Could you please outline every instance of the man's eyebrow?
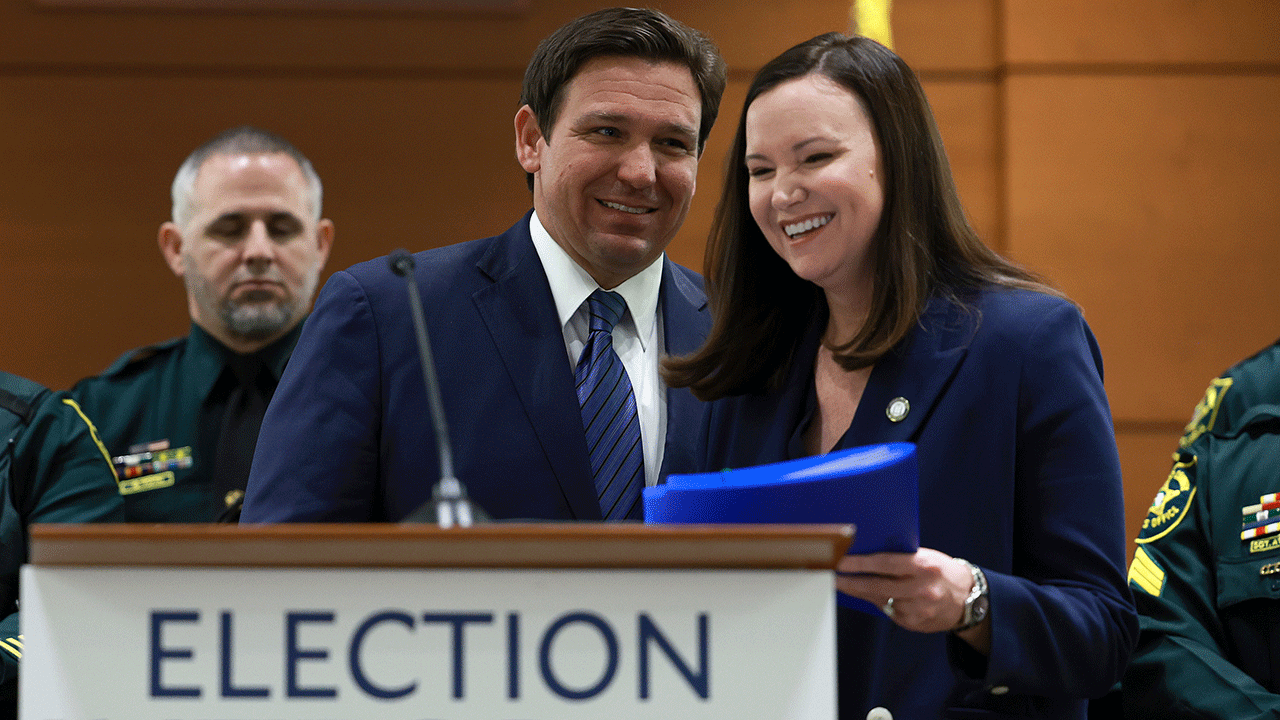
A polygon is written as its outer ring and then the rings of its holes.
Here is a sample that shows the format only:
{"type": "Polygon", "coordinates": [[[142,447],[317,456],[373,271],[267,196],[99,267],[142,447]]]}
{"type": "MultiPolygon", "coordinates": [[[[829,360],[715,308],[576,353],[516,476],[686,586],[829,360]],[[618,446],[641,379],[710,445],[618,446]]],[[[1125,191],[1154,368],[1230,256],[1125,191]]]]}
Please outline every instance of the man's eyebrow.
{"type": "MultiPolygon", "coordinates": [[[[603,123],[608,124],[625,124],[636,119],[628,114],[605,112],[593,112],[584,114],[578,118],[578,123],[585,124],[603,123]]],[[[662,126],[661,130],[665,133],[680,135],[692,140],[697,138],[698,133],[696,129],[682,123],[667,123],[662,126]]]]}
{"type": "Polygon", "coordinates": [[[242,220],[246,217],[247,213],[240,211],[229,211],[212,218],[208,224],[211,225],[216,224],[223,221],[242,220]]]}

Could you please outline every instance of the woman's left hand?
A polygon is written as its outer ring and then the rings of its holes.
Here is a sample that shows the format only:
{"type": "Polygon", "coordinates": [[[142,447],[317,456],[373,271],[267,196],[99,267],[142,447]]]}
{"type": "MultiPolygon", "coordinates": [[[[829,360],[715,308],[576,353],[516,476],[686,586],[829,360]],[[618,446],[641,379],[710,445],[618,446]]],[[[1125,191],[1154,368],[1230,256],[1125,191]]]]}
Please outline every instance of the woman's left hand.
{"type": "Polygon", "coordinates": [[[914,553],[882,553],[844,556],[837,565],[836,590],[881,606],[896,624],[916,632],[944,632],[956,627],[962,620],[965,602],[973,586],[973,575],[965,564],[949,555],[932,549],[921,548],[914,553]]]}

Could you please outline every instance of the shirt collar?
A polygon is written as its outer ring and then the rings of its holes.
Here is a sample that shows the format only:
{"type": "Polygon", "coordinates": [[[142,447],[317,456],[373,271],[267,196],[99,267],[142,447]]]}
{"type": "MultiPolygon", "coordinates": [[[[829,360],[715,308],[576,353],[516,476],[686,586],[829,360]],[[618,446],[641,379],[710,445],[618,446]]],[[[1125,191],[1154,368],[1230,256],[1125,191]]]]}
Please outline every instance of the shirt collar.
{"type": "MultiPolygon", "coordinates": [[[[190,328],[188,343],[188,361],[196,364],[192,368],[195,377],[208,377],[210,389],[234,352],[192,321],[190,328]]],[[[288,333],[256,352],[277,382],[281,376],[301,333],[303,321],[299,321],[288,333]]]]}
{"type": "MultiPolygon", "coordinates": [[[[562,330],[567,326],[570,320],[592,292],[600,287],[587,271],[577,264],[550,235],[534,212],[530,218],[530,234],[551,288],[562,330]]],[[[664,253],[648,266],[613,289],[625,299],[642,348],[646,350],[648,341],[653,334],[656,318],[658,297],[661,284],[664,253]]]]}

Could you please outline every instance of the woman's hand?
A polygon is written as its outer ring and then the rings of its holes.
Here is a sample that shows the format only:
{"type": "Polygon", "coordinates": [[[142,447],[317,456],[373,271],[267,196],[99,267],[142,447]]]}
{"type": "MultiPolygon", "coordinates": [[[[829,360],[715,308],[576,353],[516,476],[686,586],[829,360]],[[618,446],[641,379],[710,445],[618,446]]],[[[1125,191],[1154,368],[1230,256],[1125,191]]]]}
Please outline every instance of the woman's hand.
{"type": "Polygon", "coordinates": [[[957,559],[936,550],[922,548],[914,553],[883,553],[844,556],[837,565],[836,590],[870,602],[882,608],[897,625],[916,632],[944,632],[956,627],[962,620],[965,602],[973,586],[973,576],[967,566],[957,559]]]}

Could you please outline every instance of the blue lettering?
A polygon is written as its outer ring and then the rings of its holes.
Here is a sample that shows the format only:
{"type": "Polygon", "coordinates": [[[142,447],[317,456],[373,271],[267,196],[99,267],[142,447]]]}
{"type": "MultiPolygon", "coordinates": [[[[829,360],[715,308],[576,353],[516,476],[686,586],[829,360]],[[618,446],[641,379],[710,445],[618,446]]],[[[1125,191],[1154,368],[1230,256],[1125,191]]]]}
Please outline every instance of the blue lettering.
{"type": "Polygon", "coordinates": [[[515,613],[508,613],[508,698],[514,700],[519,698],[519,615],[515,613]]]}
{"type": "Polygon", "coordinates": [[[286,696],[292,698],[337,698],[337,689],[330,687],[316,687],[306,688],[298,686],[298,664],[303,660],[327,660],[329,654],[326,649],[298,648],[298,627],[301,623],[318,622],[332,623],[335,619],[334,612],[288,612],[286,616],[286,696]]]}
{"type": "Polygon", "coordinates": [[[414,619],[411,615],[401,612],[387,611],[369,617],[358,627],[352,639],[349,654],[349,662],[352,676],[358,686],[365,692],[377,698],[387,700],[397,699],[407,696],[416,690],[417,683],[413,682],[401,688],[390,689],[379,686],[370,681],[362,668],[360,661],[362,644],[367,633],[380,623],[390,621],[398,622],[411,630],[414,626],[414,619]]]}
{"type": "Polygon", "coordinates": [[[494,616],[490,613],[465,613],[443,614],[425,613],[423,617],[423,623],[452,623],[453,675],[453,697],[461,700],[464,696],[464,646],[463,629],[466,623],[492,623],[494,616]]]}
{"type": "Polygon", "coordinates": [[[650,676],[649,647],[650,641],[656,642],[658,646],[693,689],[704,700],[709,698],[709,668],[708,617],[706,613],[698,614],[698,635],[699,673],[693,673],[658,627],[647,614],[641,613],[638,618],[639,632],[639,698],[648,699],[650,695],[650,676]]]}
{"type": "Polygon", "coordinates": [[[201,696],[201,687],[194,686],[165,687],[161,681],[161,662],[166,659],[192,659],[195,653],[191,648],[171,649],[162,647],[161,636],[163,624],[167,622],[189,622],[194,623],[199,621],[199,613],[195,611],[152,612],[150,618],[150,668],[150,693],[152,697],[184,697],[197,698],[201,696]]]}
{"type": "Polygon", "coordinates": [[[265,687],[243,687],[237,688],[232,685],[232,659],[233,655],[232,628],[232,613],[224,610],[221,614],[221,645],[220,649],[221,659],[221,689],[222,697],[248,697],[265,698],[269,697],[269,689],[265,687]]]}
{"type": "Polygon", "coordinates": [[[618,645],[616,636],[605,620],[597,615],[585,612],[578,612],[564,615],[551,625],[543,636],[539,652],[540,669],[544,681],[550,689],[558,695],[567,699],[582,700],[593,698],[607,688],[616,673],[618,662],[618,645]],[[597,683],[582,690],[574,690],[563,685],[555,675],[551,667],[550,656],[551,646],[557,634],[570,623],[584,623],[593,627],[599,632],[605,643],[608,655],[608,661],[604,672],[597,683]]]}

